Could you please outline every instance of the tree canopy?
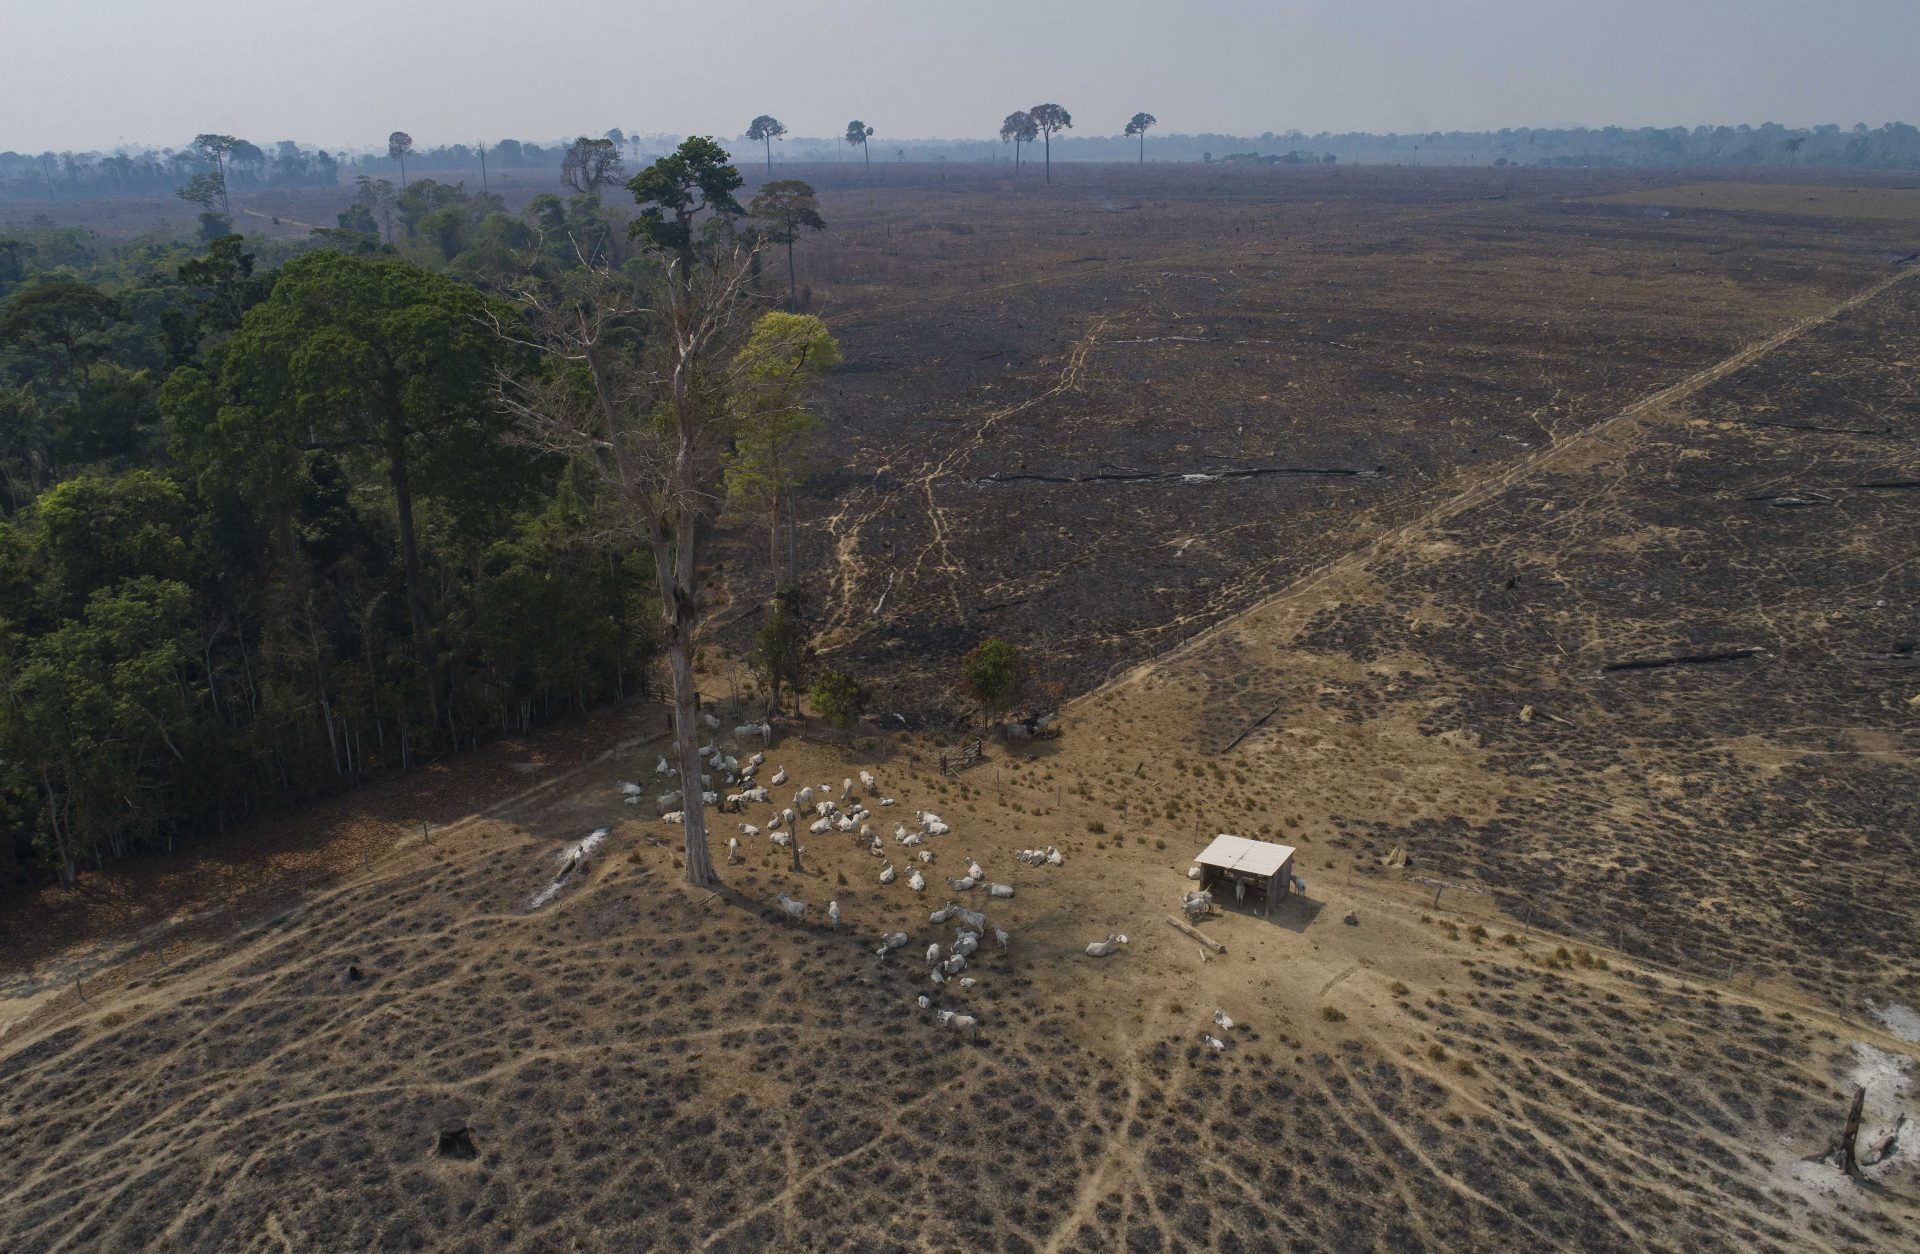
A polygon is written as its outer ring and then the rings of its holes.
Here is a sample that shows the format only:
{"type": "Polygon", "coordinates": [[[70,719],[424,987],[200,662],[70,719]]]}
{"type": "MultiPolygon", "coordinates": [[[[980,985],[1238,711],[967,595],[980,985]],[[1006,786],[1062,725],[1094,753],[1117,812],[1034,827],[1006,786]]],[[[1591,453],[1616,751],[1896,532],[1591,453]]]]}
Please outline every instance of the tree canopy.
{"type": "Polygon", "coordinates": [[[1018,698],[1025,685],[1028,669],[1025,657],[1016,647],[996,637],[990,636],[966,655],[962,663],[963,690],[989,715],[996,718],[1003,715],[1018,698]]]}
{"type": "Polygon", "coordinates": [[[745,134],[748,139],[757,142],[763,142],[766,146],[766,161],[769,174],[771,170],[771,143],[777,139],[784,139],[787,133],[787,127],[776,118],[764,114],[755,117],[749,125],[745,134]]]}
{"type": "Polygon", "coordinates": [[[816,193],[811,185],[801,180],[779,180],[763,184],[747,207],[747,216],[763,225],[761,229],[769,242],[784,246],[787,254],[790,283],[789,310],[798,311],[797,280],[794,270],[794,245],[801,230],[823,231],[827,224],[820,213],[816,193]]]}
{"type": "Polygon", "coordinates": [[[848,122],[845,132],[845,141],[848,145],[861,148],[866,162],[870,166],[870,141],[875,133],[874,128],[857,119],[848,122]]]}
{"type": "Polygon", "coordinates": [[[745,212],[733,195],[745,183],[722,146],[710,137],[688,137],[672,153],[657,160],[628,181],[627,185],[643,212],[629,225],[629,233],[657,250],[675,252],[690,262],[694,239],[693,224],[700,213],[710,211],[719,216],[737,216],[745,212]]]}
{"type": "Polygon", "coordinates": [[[1141,163],[1144,164],[1144,139],[1148,130],[1157,124],[1157,120],[1152,114],[1144,112],[1136,112],[1129,121],[1125,129],[1125,135],[1139,137],[1141,146],[1141,163]]]}
{"type": "Polygon", "coordinates": [[[610,136],[597,139],[580,137],[569,146],[562,163],[562,181],[581,195],[597,196],[601,187],[610,186],[623,181],[624,171],[620,154],[620,144],[610,136]]]}
{"type": "Polygon", "coordinates": [[[1062,106],[1056,103],[1044,103],[1029,107],[1026,114],[1033,128],[1042,137],[1044,144],[1046,168],[1046,181],[1050,182],[1050,143],[1052,134],[1058,131],[1071,128],[1073,124],[1070,113],[1062,106]]]}

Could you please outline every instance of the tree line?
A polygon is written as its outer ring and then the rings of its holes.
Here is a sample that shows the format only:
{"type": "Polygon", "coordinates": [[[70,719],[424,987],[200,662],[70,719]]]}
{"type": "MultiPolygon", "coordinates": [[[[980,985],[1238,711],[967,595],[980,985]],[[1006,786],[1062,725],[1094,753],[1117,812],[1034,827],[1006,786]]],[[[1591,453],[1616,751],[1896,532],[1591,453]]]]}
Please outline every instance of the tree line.
{"type": "MultiPolygon", "coordinates": [[[[1245,160],[1278,161],[1291,151],[1319,161],[1641,168],[1797,167],[1870,170],[1920,168],[1920,130],[1904,122],[1860,123],[1791,128],[1776,123],[1684,127],[1512,128],[1404,133],[1266,131],[1258,135],[1171,133],[1154,142],[1160,161],[1192,162],[1233,154],[1245,160]]],[[[233,190],[333,185],[362,177],[406,181],[400,166],[410,160],[416,171],[476,178],[486,191],[490,172],[548,174],[562,165],[573,146],[505,140],[417,147],[411,141],[351,155],[280,140],[269,149],[235,137],[212,136],[232,144],[217,162],[200,138],[176,148],[133,148],[110,152],[0,152],[0,199],[55,201],[170,193],[216,171],[233,190]]],[[[895,157],[920,161],[989,161],[1009,142],[1019,166],[1022,146],[1041,140],[1048,167],[1054,146],[1071,161],[1146,161],[1146,132],[1159,124],[1151,113],[1137,113],[1112,135],[1058,136],[1071,122],[1048,129],[1027,126],[1035,111],[1060,107],[1046,104],[1007,115],[994,140],[912,140],[895,149],[895,157]]],[[[771,174],[773,142],[788,142],[802,160],[825,161],[851,146],[871,165],[874,128],[856,118],[839,137],[799,138],[769,114],[751,121],[742,138],[759,149],[771,174]]],[[[593,141],[631,163],[660,141],[613,127],[593,141]]]]}
{"type": "MultiPolygon", "coordinates": [[[[713,526],[727,507],[766,512],[777,582],[793,583],[791,500],[819,440],[805,392],[840,356],[831,334],[761,262],[824,223],[805,184],[771,185],[742,205],[739,176],[716,141],[694,138],[624,182],[639,213],[622,223],[599,203],[618,163],[580,172],[588,191],[542,199],[512,218],[489,196],[415,177],[401,190],[365,180],[339,222],[295,255],[271,255],[228,232],[200,244],[148,241],[115,249],[43,222],[0,240],[0,875],[58,874],[216,828],[640,689],[655,657],[669,661],[683,770],[698,778],[692,671],[713,526]]],[[[711,875],[697,809],[687,827],[689,875],[711,875]]]]}

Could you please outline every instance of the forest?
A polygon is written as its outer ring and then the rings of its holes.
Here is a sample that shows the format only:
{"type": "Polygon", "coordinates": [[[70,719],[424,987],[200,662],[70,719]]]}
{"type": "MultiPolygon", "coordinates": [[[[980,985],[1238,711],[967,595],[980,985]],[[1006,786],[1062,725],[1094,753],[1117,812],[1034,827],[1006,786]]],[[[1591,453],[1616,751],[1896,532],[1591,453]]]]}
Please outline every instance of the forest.
{"type": "Polygon", "coordinates": [[[257,244],[232,231],[222,171],[204,191],[200,241],[148,239],[116,247],[42,219],[0,238],[0,879],[47,878],[178,841],[645,689],[648,666],[664,648],[685,671],[707,531],[728,499],[777,517],[783,489],[804,470],[812,423],[801,389],[839,358],[819,319],[779,310],[791,294],[761,254],[821,222],[805,183],[772,183],[747,205],[732,197],[742,182],[713,141],[692,140],[628,181],[616,160],[599,162],[570,199],[543,195],[515,217],[492,197],[418,178],[401,189],[363,178],[338,223],[299,246],[257,244]],[[630,224],[600,201],[624,182],[639,209],[630,224]]]}

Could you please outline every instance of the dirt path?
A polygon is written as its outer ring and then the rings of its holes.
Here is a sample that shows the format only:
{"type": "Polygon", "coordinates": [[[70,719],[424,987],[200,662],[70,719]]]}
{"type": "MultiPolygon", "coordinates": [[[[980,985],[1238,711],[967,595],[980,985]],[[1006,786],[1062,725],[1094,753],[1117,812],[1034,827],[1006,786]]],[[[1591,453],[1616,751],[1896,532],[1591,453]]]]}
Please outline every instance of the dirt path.
{"type": "Polygon", "coordinates": [[[325,229],[318,225],[282,216],[263,213],[259,211],[242,207],[237,211],[249,216],[266,220],[277,225],[288,225],[302,227],[311,230],[318,230],[325,229]]]}

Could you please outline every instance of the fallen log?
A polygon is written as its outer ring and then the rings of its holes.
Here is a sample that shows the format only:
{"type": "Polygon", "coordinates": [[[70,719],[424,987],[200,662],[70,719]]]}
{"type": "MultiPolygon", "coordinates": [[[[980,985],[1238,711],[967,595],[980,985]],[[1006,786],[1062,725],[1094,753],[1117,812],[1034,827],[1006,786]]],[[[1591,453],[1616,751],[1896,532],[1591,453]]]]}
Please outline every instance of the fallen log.
{"type": "Polygon", "coordinates": [[[1840,434],[1870,436],[1890,436],[1896,433],[1891,425],[1878,429],[1836,427],[1811,424],[1801,424],[1750,419],[1737,420],[1741,426],[1782,429],[1827,434],[1840,434]]]}
{"type": "Polygon", "coordinates": [[[1258,719],[1244,729],[1230,741],[1218,752],[1222,754],[1229,752],[1256,730],[1263,726],[1282,706],[1277,703],[1258,719]]]}
{"type": "Polygon", "coordinates": [[[1224,945],[1214,940],[1190,925],[1175,916],[1169,915],[1166,920],[1177,930],[1208,947],[1216,953],[1224,955],[1227,951],[1224,945]]]}
{"type": "Polygon", "coordinates": [[[1760,655],[1764,651],[1756,647],[1734,649],[1649,659],[1642,659],[1606,664],[1601,668],[1603,673],[1611,673],[1668,668],[1678,666],[1708,665],[1722,662],[1749,659],[1760,655]]]}

